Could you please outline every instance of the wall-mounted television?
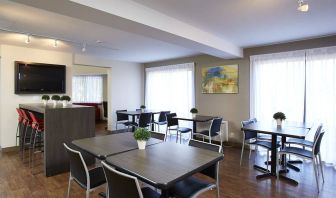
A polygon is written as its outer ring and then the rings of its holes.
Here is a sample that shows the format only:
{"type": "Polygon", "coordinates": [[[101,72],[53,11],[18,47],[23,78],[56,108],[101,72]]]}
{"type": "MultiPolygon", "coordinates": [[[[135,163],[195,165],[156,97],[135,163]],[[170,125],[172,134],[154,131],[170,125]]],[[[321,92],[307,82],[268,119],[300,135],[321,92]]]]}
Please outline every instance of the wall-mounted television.
{"type": "Polygon", "coordinates": [[[47,64],[39,63],[32,63],[17,61],[15,61],[15,94],[31,94],[54,93],[65,93],[66,87],[66,66],[64,65],[47,64]]]}

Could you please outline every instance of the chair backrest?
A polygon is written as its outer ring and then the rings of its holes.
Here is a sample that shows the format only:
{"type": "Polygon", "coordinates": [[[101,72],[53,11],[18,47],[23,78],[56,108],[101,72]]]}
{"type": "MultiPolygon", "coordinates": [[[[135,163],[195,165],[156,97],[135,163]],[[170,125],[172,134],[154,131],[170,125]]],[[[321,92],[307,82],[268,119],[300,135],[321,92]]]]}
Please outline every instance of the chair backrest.
{"type": "Polygon", "coordinates": [[[314,138],[313,142],[315,142],[322,130],[323,125],[322,124],[321,122],[316,129],[314,136],[314,138]]]}
{"type": "Polygon", "coordinates": [[[80,152],[70,148],[66,143],[63,143],[64,146],[68,154],[69,159],[70,163],[70,173],[73,178],[84,188],[86,188],[88,185],[90,188],[90,183],[89,185],[90,180],[89,176],[88,169],[82,156],[80,152]]]}
{"type": "Polygon", "coordinates": [[[165,139],[165,134],[157,132],[151,131],[151,138],[159,139],[160,140],[164,141],[165,139]]]}
{"type": "MultiPolygon", "coordinates": [[[[243,130],[244,134],[244,139],[247,140],[255,138],[257,138],[257,134],[256,132],[247,130],[243,130]]],[[[251,119],[244,121],[241,122],[242,127],[244,127],[248,125],[256,122],[255,119],[256,118],[252,119],[251,119]]]]}
{"type": "Polygon", "coordinates": [[[128,120],[128,115],[127,114],[119,113],[121,112],[125,112],[128,110],[118,110],[116,111],[117,117],[117,121],[123,121],[128,120]]]}
{"type": "Polygon", "coordinates": [[[143,128],[148,127],[149,123],[151,123],[151,119],[152,113],[141,113],[139,119],[139,127],[143,128]]]}
{"type": "Polygon", "coordinates": [[[125,198],[123,197],[132,198],[143,198],[142,192],[138,181],[137,178],[121,172],[116,170],[107,164],[103,161],[102,160],[102,165],[105,175],[108,187],[107,196],[109,198],[125,198]]]}
{"type": "Polygon", "coordinates": [[[28,115],[26,111],[27,110],[21,109],[20,110],[23,117],[23,124],[26,125],[30,125],[31,119],[28,115]]]}
{"type": "Polygon", "coordinates": [[[215,136],[220,134],[222,121],[224,119],[220,118],[216,118],[212,120],[210,127],[210,136],[215,136]]]}
{"type": "MultiPolygon", "coordinates": [[[[221,152],[221,146],[204,142],[199,141],[197,140],[193,140],[193,139],[189,141],[189,146],[191,146],[204,149],[210,150],[216,152],[221,152]]],[[[219,162],[199,172],[207,176],[217,180],[218,176],[218,174],[219,162]]]]}
{"type": "Polygon", "coordinates": [[[29,111],[28,112],[30,117],[32,121],[32,128],[37,129],[39,129],[39,123],[34,113],[33,113],[29,111]]]}
{"type": "Polygon", "coordinates": [[[167,114],[171,112],[169,111],[161,111],[159,115],[159,117],[158,121],[161,122],[167,121],[166,113],[167,114]]]}
{"type": "Polygon", "coordinates": [[[168,113],[167,115],[166,113],[167,127],[173,126],[177,126],[178,124],[178,120],[173,117],[175,117],[178,115],[175,113],[168,113]]]}
{"type": "Polygon", "coordinates": [[[316,155],[320,153],[320,148],[322,139],[324,135],[324,133],[326,132],[321,130],[318,135],[318,136],[314,142],[313,147],[313,154],[316,155]]]}
{"type": "Polygon", "coordinates": [[[16,108],[16,110],[18,114],[18,121],[21,122],[23,121],[23,116],[20,109],[18,108],[16,108]]]}

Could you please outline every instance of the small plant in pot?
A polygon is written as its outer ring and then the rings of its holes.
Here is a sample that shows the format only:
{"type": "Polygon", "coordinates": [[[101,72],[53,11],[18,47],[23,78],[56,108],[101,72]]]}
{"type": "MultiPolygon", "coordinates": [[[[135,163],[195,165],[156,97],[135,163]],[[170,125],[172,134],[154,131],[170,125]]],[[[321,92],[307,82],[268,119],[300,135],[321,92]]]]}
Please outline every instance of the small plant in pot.
{"type": "Polygon", "coordinates": [[[144,148],[145,150],[146,143],[149,139],[151,136],[151,134],[149,130],[145,128],[137,128],[134,133],[133,135],[138,144],[139,149],[143,150],[144,148]]]}
{"type": "Polygon", "coordinates": [[[43,102],[43,103],[45,107],[50,99],[49,95],[43,95],[41,98],[43,102]]]}
{"type": "Polygon", "coordinates": [[[287,119],[286,118],[285,114],[282,112],[278,112],[274,114],[273,117],[277,122],[277,125],[280,126],[281,126],[283,120],[287,119]]]}
{"type": "Polygon", "coordinates": [[[195,118],[198,112],[198,109],[194,108],[193,107],[190,111],[191,114],[192,112],[192,117],[195,118]]]}
{"type": "Polygon", "coordinates": [[[140,108],[143,113],[146,107],[145,105],[141,105],[140,108]]]}
{"type": "Polygon", "coordinates": [[[54,95],[50,98],[53,100],[53,104],[56,108],[57,105],[57,103],[60,99],[60,96],[58,95],[54,95]]]}
{"type": "Polygon", "coordinates": [[[66,107],[69,101],[71,101],[71,98],[69,96],[65,95],[61,97],[60,100],[62,101],[63,105],[63,107],[66,107]]]}

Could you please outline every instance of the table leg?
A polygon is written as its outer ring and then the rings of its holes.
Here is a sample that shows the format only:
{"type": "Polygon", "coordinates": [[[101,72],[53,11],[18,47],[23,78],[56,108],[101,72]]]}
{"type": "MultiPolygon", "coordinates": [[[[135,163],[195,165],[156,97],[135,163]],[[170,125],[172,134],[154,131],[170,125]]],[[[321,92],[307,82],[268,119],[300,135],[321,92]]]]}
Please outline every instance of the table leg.
{"type": "MultiPolygon", "coordinates": [[[[132,115],[132,123],[135,123],[135,115],[132,115]]],[[[135,130],[135,126],[132,126],[132,132],[136,131],[135,130]]]]}
{"type": "Polygon", "coordinates": [[[196,121],[193,121],[193,128],[191,134],[192,139],[196,139],[195,138],[193,135],[193,133],[197,132],[196,131],[197,125],[196,121]]]}
{"type": "MultiPolygon", "coordinates": [[[[259,179],[265,178],[267,177],[276,176],[276,170],[277,162],[276,158],[277,154],[277,146],[276,148],[277,142],[277,135],[273,134],[272,135],[272,141],[271,158],[271,170],[269,173],[268,170],[265,174],[257,175],[256,178],[259,179]]],[[[255,168],[264,172],[265,169],[261,167],[255,165],[255,168]]]]}
{"type": "Polygon", "coordinates": [[[151,119],[151,130],[154,131],[154,114],[152,112],[151,119]]]}

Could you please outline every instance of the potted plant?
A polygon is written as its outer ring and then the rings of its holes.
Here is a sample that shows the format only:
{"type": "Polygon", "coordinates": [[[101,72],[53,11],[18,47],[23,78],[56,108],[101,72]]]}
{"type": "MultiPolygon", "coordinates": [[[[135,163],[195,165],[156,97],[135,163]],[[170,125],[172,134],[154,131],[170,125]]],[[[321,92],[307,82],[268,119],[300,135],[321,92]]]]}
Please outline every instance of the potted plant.
{"type": "Polygon", "coordinates": [[[145,105],[141,105],[140,108],[143,113],[146,107],[145,105]]]}
{"type": "Polygon", "coordinates": [[[134,133],[134,137],[136,141],[137,140],[138,145],[139,149],[143,150],[144,148],[145,150],[146,142],[151,136],[151,134],[149,130],[145,128],[137,128],[134,133]]]}
{"type": "Polygon", "coordinates": [[[57,106],[57,102],[60,100],[60,96],[58,95],[53,95],[51,98],[53,101],[54,108],[55,107],[57,106]]]}
{"type": "Polygon", "coordinates": [[[66,107],[68,103],[71,99],[69,96],[65,95],[61,97],[60,100],[62,101],[63,105],[63,107],[66,107]]]}
{"type": "Polygon", "coordinates": [[[283,120],[287,119],[286,118],[285,114],[282,112],[278,112],[274,114],[273,117],[277,122],[277,125],[280,126],[281,126],[283,120]]]}
{"type": "Polygon", "coordinates": [[[45,107],[50,99],[50,96],[48,95],[43,95],[41,98],[43,102],[43,103],[45,107]]]}
{"type": "Polygon", "coordinates": [[[194,108],[193,107],[190,111],[191,114],[192,112],[192,117],[195,118],[198,112],[198,109],[194,108]]]}

